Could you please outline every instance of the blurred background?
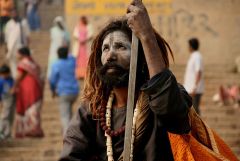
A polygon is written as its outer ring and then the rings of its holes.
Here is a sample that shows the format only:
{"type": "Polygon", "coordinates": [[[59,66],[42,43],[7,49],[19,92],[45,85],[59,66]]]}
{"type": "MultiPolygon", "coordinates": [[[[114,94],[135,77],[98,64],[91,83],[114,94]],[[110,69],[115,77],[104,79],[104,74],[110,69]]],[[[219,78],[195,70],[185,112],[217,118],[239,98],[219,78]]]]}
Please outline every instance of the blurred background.
{"type": "MultiPolygon", "coordinates": [[[[238,0],[168,0],[143,0],[150,14],[153,25],[158,32],[164,37],[171,47],[174,55],[174,61],[172,61],[170,67],[180,83],[183,83],[186,65],[190,55],[188,45],[188,40],[193,37],[199,38],[200,46],[200,51],[203,58],[205,90],[203,94],[200,106],[201,115],[204,121],[220,135],[238,157],[240,160],[240,108],[238,103],[231,100],[226,102],[219,98],[220,86],[229,87],[233,85],[240,86],[240,64],[239,60],[240,52],[240,1],[238,0]]],[[[40,28],[30,30],[30,48],[34,59],[40,65],[43,72],[47,75],[48,60],[51,41],[50,30],[54,25],[53,21],[58,16],[62,16],[65,28],[68,31],[71,44],[71,52],[74,52],[74,28],[78,24],[80,16],[85,16],[91,26],[92,37],[97,34],[102,27],[111,19],[124,15],[130,0],[40,0],[37,10],[40,20],[40,28]]],[[[62,130],[58,105],[58,100],[52,98],[46,75],[46,81],[44,91],[44,99],[41,114],[42,126],[45,136],[41,138],[27,138],[17,139],[13,137],[6,139],[0,140],[0,161],[53,161],[58,159],[62,146],[62,130]]],[[[26,12],[25,0],[15,0],[14,5],[17,9],[21,17],[27,17],[26,12]]],[[[3,42],[0,47],[0,64],[5,63],[6,51],[6,46],[3,42]]],[[[76,111],[80,100],[80,96],[74,105],[73,111],[76,111]]],[[[79,82],[81,88],[84,86],[82,78],[79,82]]],[[[4,109],[1,105],[0,112],[4,109]]]]}

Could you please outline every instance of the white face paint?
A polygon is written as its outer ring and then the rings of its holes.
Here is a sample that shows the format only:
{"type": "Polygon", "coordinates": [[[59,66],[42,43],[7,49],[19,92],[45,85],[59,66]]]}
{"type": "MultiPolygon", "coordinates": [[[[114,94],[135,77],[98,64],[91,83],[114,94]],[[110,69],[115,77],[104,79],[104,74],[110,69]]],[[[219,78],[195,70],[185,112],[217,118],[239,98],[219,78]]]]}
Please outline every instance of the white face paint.
{"type": "Polygon", "coordinates": [[[131,48],[131,43],[128,38],[126,34],[121,31],[115,31],[113,32],[108,34],[103,41],[101,61],[103,65],[108,62],[114,61],[126,69],[129,69],[130,64],[131,48]]]}

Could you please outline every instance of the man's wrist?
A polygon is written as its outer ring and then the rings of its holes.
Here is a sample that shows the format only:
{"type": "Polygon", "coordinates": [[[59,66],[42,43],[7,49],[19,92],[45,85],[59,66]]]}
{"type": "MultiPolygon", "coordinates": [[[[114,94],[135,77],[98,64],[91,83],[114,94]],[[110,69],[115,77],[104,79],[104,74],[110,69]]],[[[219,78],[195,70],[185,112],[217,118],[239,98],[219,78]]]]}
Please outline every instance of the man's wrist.
{"type": "Polygon", "coordinates": [[[150,41],[154,39],[152,38],[155,38],[154,30],[152,28],[150,29],[146,32],[142,32],[144,33],[140,34],[139,39],[142,41],[150,41]]]}

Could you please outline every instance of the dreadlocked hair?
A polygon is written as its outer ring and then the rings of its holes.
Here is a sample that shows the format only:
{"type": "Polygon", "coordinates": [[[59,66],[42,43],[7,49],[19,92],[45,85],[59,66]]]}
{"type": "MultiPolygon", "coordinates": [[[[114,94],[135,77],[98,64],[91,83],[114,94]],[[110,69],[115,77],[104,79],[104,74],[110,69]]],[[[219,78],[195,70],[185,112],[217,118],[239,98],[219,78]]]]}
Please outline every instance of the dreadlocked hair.
{"type": "MultiPolygon", "coordinates": [[[[126,19],[121,18],[116,20],[111,21],[107,26],[103,28],[93,41],[91,48],[91,53],[88,62],[86,77],[84,83],[84,87],[82,95],[82,102],[89,102],[89,107],[91,111],[94,118],[98,118],[98,109],[101,107],[105,107],[112,88],[103,83],[100,79],[97,74],[97,69],[102,66],[101,58],[102,52],[101,51],[103,41],[106,36],[110,33],[117,31],[121,31],[126,34],[130,42],[132,37],[132,32],[127,23],[126,19]]],[[[138,53],[139,51],[138,61],[137,72],[141,72],[141,82],[137,82],[136,90],[140,90],[141,85],[149,79],[149,74],[141,42],[139,42],[139,46],[138,53]]],[[[169,67],[168,51],[170,53],[173,59],[172,51],[171,51],[170,47],[166,41],[154,30],[157,42],[161,51],[166,67],[169,67]]]]}

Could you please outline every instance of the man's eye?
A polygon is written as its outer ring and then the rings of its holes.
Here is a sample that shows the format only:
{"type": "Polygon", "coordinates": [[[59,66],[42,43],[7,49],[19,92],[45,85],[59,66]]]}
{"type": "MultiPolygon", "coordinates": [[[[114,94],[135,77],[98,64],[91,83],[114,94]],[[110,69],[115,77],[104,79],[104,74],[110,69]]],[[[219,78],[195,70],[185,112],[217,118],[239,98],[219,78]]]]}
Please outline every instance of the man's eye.
{"type": "Polygon", "coordinates": [[[123,50],[125,50],[127,48],[123,45],[119,44],[118,46],[117,44],[117,48],[123,50]]]}
{"type": "Polygon", "coordinates": [[[109,49],[106,45],[103,49],[103,51],[105,51],[109,49]]]}

